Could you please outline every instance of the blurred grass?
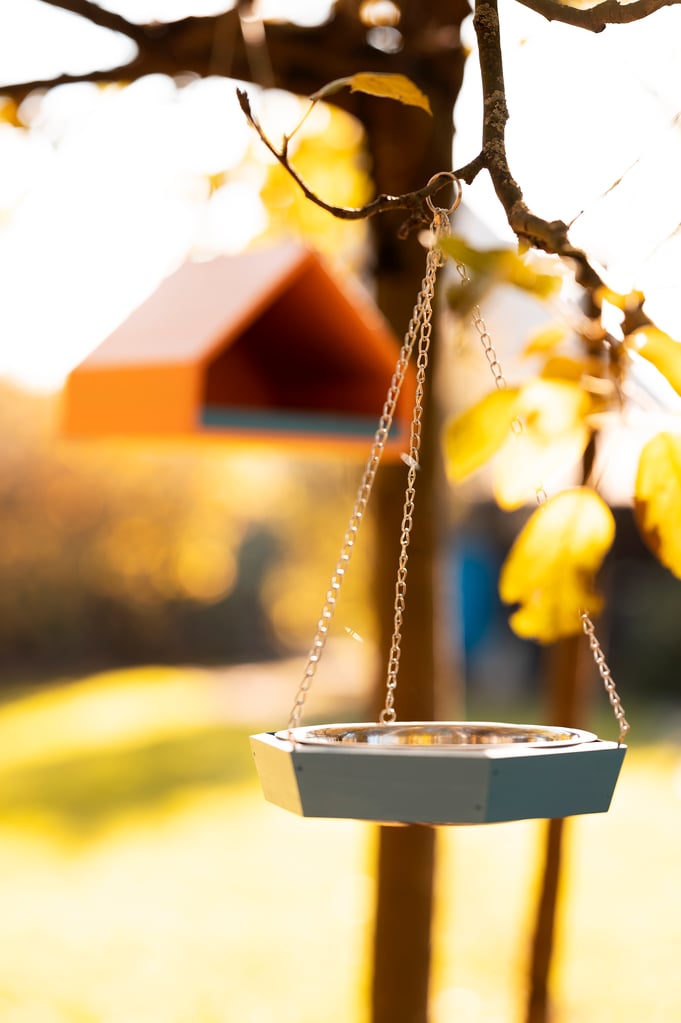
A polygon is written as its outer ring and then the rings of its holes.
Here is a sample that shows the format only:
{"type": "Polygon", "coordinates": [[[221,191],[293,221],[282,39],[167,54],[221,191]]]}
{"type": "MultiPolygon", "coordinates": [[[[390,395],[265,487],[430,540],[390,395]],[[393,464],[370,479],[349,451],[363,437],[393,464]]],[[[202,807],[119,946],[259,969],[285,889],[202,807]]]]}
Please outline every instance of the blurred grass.
{"type": "Polygon", "coordinates": [[[182,790],[215,784],[216,779],[227,776],[232,783],[242,781],[252,767],[238,746],[243,742],[243,732],[222,726],[202,729],[198,734],[144,743],[126,750],[110,750],[62,758],[52,763],[41,763],[3,772],[3,787],[0,793],[0,814],[6,823],[14,816],[49,815],[70,829],[79,830],[100,826],[117,814],[138,808],[151,807],[182,790]]]}
{"type": "MultiPolygon", "coordinates": [[[[99,676],[17,697],[0,708],[0,1020],[4,1023],[313,1023],[364,1023],[367,1019],[375,829],[357,822],[301,820],[263,802],[251,766],[246,726],[235,722],[225,680],[192,670],[147,669],[99,676]]],[[[555,1023],[668,1023],[681,1018],[678,954],[681,947],[680,820],[681,758],[675,735],[667,732],[659,743],[630,749],[610,813],[571,821],[559,941],[560,963],[553,981],[558,1002],[555,1023]]],[[[520,1018],[532,906],[539,874],[538,847],[542,821],[441,830],[434,950],[433,1023],[512,1023],[520,1018]]],[[[254,701],[252,729],[270,726],[254,701]]]]}

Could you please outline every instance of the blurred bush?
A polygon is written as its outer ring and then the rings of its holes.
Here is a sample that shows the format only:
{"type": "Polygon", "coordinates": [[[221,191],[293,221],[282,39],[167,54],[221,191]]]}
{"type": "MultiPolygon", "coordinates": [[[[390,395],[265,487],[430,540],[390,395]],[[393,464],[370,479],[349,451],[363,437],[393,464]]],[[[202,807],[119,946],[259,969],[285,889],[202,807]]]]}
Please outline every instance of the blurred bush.
{"type": "MultiPolygon", "coordinates": [[[[151,661],[209,663],[265,659],[300,647],[311,635],[354,492],[357,473],[355,466],[305,463],[279,456],[238,452],[226,445],[146,445],[67,442],[58,436],[58,399],[25,393],[0,384],[0,427],[4,440],[0,454],[0,659],[13,676],[151,661]]],[[[362,598],[350,597],[350,609],[362,598]]]]}

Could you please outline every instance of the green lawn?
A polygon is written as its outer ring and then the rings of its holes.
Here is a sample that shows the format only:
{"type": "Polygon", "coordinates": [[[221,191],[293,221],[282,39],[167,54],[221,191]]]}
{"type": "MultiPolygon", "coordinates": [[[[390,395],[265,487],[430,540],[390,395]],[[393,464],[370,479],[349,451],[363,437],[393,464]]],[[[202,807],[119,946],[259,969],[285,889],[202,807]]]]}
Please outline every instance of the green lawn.
{"type": "MultiPolygon", "coordinates": [[[[94,677],[5,703],[0,717],[0,1021],[10,1023],[364,1023],[369,972],[375,829],[357,822],[301,820],[263,802],[252,772],[245,725],[234,725],[224,687],[207,671],[147,670],[94,677]]],[[[681,1018],[678,965],[681,948],[681,749],[670,740],[630,750],[610,813],[573,821],[569,831],[570,859],[564,887],[559,966],[555,979],[559,1023],[670,1023],[681,1018]]],[[[512,1023],[519,1019],[528,941],[528,905],[538,877],[537,842],[542,823],[524,823],[441,830],[432,1023],[512,1023]]],[[[272,723],[253,718],[254,729],[272,723]]]]}

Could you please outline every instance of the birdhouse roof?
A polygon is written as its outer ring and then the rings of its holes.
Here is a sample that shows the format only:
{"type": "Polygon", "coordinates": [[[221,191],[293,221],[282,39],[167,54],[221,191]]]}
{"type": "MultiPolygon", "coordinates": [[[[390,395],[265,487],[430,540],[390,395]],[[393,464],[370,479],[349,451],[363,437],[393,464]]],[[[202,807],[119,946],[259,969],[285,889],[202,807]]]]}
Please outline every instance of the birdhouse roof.
{"type": "MultiPolygon", "coordinates": [[[[69,375],[64,395],[64,431],[71,435],[177,435],[238,436],[244,439],[296,439],[308,443],[334,437],[353,446],[373,436],[400,347],[381,314],[358,285],[331,272],[317,253],[296,244],[285,245],[202,262],[187,262],[172,275],[69,375]]],[[[407,400],[413,393],[413,378],[408,379],[396,418],[404,433],[407,400]]]]}
{"type": "Polygon", "coordinates": [[[81,364],[83,368],[126,366],[152,366],[173,363],[192,364],[203,361],[233,343],[248,325],[290,285],[294,276],[300,272],[309,254],[298,245],[283,245],[273,249],[245,253],[235,257],[221,257],[206,261],[188,261],[162,282],[154,293],[141,305],[97,348],[81,364]]]}

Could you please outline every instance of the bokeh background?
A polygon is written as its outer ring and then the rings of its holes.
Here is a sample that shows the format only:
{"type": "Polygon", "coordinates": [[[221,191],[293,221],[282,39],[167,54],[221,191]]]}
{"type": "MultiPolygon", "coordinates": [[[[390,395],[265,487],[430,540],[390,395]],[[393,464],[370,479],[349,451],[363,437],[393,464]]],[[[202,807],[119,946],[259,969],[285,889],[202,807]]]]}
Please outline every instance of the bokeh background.
{"type": "MultiPolygon", "coordinates": [[[[5,1023],[251,1023],[367,1020],[377,840],[373,826],[350,821],[300,821],[262,802],[248,752],[247,734],[284,724],[357,485],[360,465],[344,458],[302,459],[282,446],[256,453],[232,445],[77,443],[60,434],[60,384],[68,371],[181,262],[300,236],[369,284],[370,255],[363,225],[340,225],[304,202],[242,124],[230,83],[215,79],[178,84],[159,77],[123,87],[74,86],[2,107],[0,197],[0,370],[0,1019],[5,1023]]],[[[624,499],[617,508],[618,539],[603,580],[611,599],[602,632],[634,732],[610,813],[570,823],[554,979],[557,1023],[666,1023],[681,1018],[678,960],[681,947],[681,730],[679,582],[649,557],[624,499]]],[[[532,908],[541,869],[538,822],[441,830],[431,1022],[506,1023],[518,1018],[526,983],[532,908]]],[[[483,491],[450,495],[442,622],[456,649],[451,685],[464,683],[469,716],[515,720],[542,718],[542,651],[513,637],[496,594],[496,575],[518,522],[496,510],[483,491]]],[[[658,234],[622,247],[622,274],[641,275],[671,330],[680,209],[654,172],[679,170],[678,87],[662,58],[679,17],[656,28],[647,50],[658,55],[654,125],[650,113],[651,71],[637,63],[638,96],[622,98],[649,127],[649,139],[602,114],[596,178],[578,182],[588,200],[580,242],[605,250],[632,234],[630,185],[644,207],[657,187],[663,210],[636,219],[658,234]],[[598,198],[634,158],[651,169],[653,185],[626,178],[620,190],[598,198]]],[[[369,521],[355,558],[310,710],[312,720],[351,719],[371,713],[376,663],[376,611],[370,597],[373,522],[369,521]]],[[[334,202],[357,204],[371,193],[359,126],[339,112],[320,107],[306,123],[295,157],[303,175],[334,202]]],[[[24,3],[3,16],[3,42],[31,76],[45,35],[18,15],[43,5],[24,3]]],[[[521,18],[508,45],[512,83],[542,72],[542,30],[521,18]]],[[[495,295],[489,313],[509,378],[524,371],[505,325],[508,296],[495,295]]],[[[259,98],[270,128],[284,132],[301,114],[299,100],[273,91],[259,98]]],[[[504,234],[483,193],[470,201],[471,232],[504,234]]],[[[601,50],[587,82],[593,92],[629,51],[601,50]]],[[[645,432],[679,415],[667,394],[645,407],[645,432]]],[[[476,123],[466,115],[476,84],[470,80],[459,102],[457,146],[465,148],[476,123]]],[[[584,143],[585,113],[573,125],[555,116],[566,152],[584,143]]],[[[593,728],[608,738],[615,728],[594,680],[593,728]]],[[[542,116],[534,89],[534,118],[576,109],[579,100],[552,92],[542,116]]],[[[453,347],[474,362],[461,327],[451,326],[453,347]]],[[[50,27],[83,48],[70,20],[50,27]]],[[[555,194],[572,202],[556,170],[555,194]]]]}

